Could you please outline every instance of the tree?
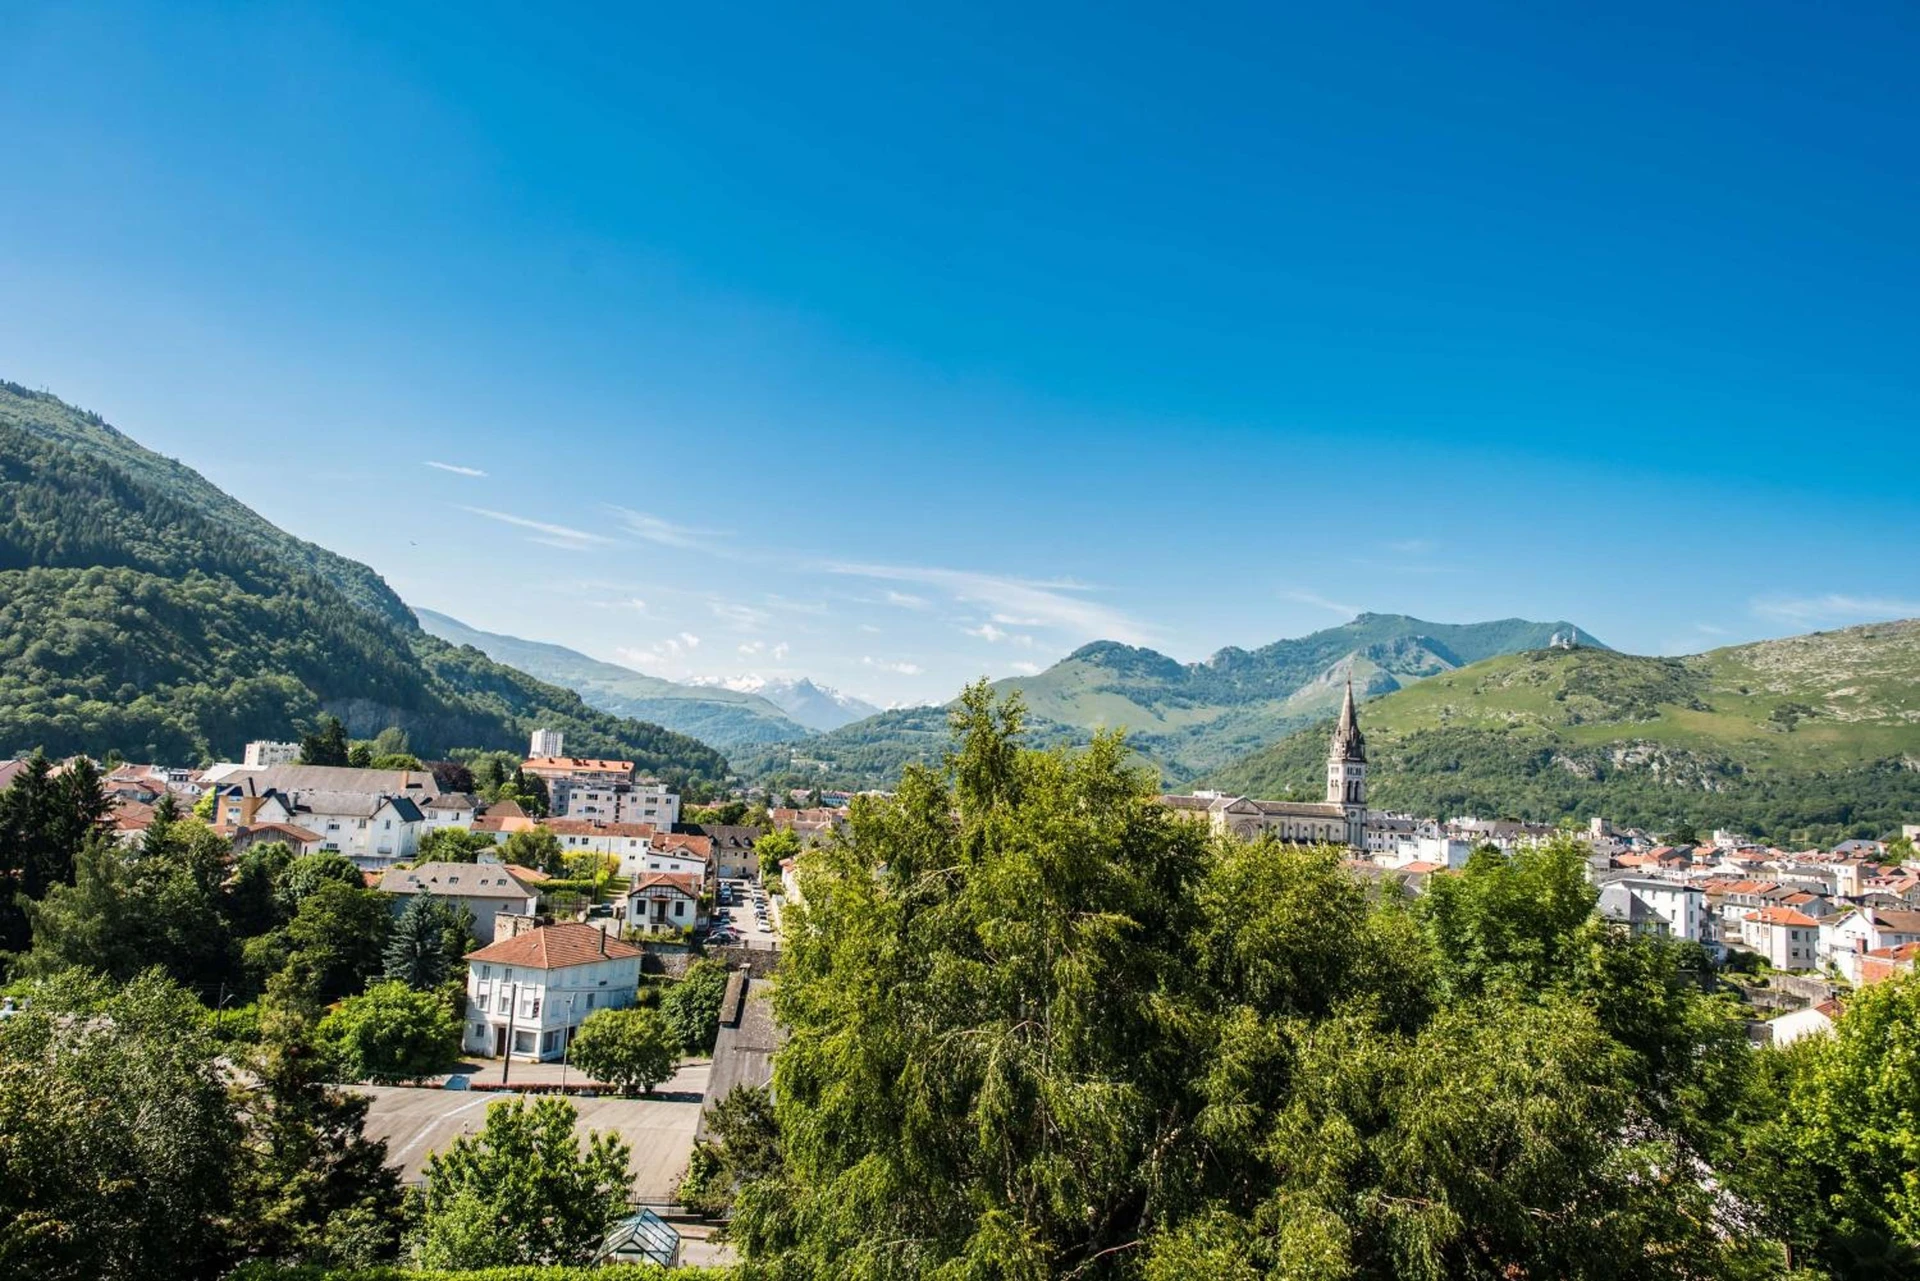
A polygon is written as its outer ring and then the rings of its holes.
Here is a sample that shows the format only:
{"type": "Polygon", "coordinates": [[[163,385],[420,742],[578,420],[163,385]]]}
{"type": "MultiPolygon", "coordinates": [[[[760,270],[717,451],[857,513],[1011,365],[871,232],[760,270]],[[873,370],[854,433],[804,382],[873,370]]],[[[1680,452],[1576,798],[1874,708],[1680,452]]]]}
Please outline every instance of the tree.
{"type": "Polygon", "coordinates": [[[297,967],[316,998],[324,1002],[363,991],[369,981],[384,969],[386,944],[393,920],[386,894],[335,880],[325,880],[300,902],[299,909],[280,933],[286,953],[285,965],[297,967]]]}
{"type": "Polygon", "coordinates": [[[497,852],[498,844],[491,835],[455,827],[441,827],[426,833],[421,839],[417,854],[417,862],[475,862],[480,854],[497,852]]]}
{"type": "Polygon", "coordinates": [[[22,951],[28,943],[29,925],[16,895],[37,901],[57,886],[72,886],[76,876],[76,860],[85,841],[99,829],[110,807],[103,791],[99,771],[83,756],[58,772],[42,754],[29,758],[0,798],[0,951],[22,951]]]}
{"type": "Polygon", "coordinates": [[[197,1004],[189,994],[156,973],[140,974],[122,988],[98,976],[69,973],[34,986],[23,1013],[0,1021],[0,1274],[60,1281],[137,1281],[150,1277],[217,1276],[233,1253],[223,1233],[236,1204],[231,1174],[238,1164],[241,1133],[212,1042],[200,1028],[197,1004]]]}
{"type": "Polygon", "coordinates": [[[423,1079],[449,1070],[458,1062],[460,1026],[444,1000],[437,994],[414,991],[402,982],[386,981],[374,984],[364,995],[348,998],[319,1022],[316,1039],[340,1079],[390,1084],[423,1079]]]}
{"type": "Polygon", "coordinates": [[[366,742],[355,742],[349,749],[346,763],[353,768],[362,769],[369,769],[373,767],[375,757],[372,745],[366,742]]]}
{"type": "Polygon", "coordinates": [[[1843,1240],[1857,1246],[1874,1237],[1904,1247],[1911,1257],[1920,1250],[1920,1110],[1920,977],[1908,975],[1864,988],[1853,997],[1829,1039],[1807,1057],[1791,1095],[1803,1124],[1802,1159],[1811,1167],[1825,1202],[1834,1208],[1834,1221],[1821,1253],[1836,1266],[1843,1240]]]}
{"type": "Polygon", "coordinates": [[[396,753],[384,755],[374,755],[369,762],[369,768],[380,770],[409,771],[418,771],[422,769],[422,764],[419,758],[409,753],[396,753]]]}
{"type": "Polygon", "coordinates": [[[398,726],[389,726],[379,732],[371,744],[372,753],[376,758],[398,756],[412,756],[412,752],[406,732],[398,726]]]}
{"type": "Polygon", "coordinates": [[[970,687],[952,713],[955,741],[941,770],[908,769],[892,798],[855,800],[844,834],[805,857],[774,1009],[791,1033],[774,1064],[772,1135],[752,1173],[720,1174],[717,1149],[699,1156],[695,1195],[733,1198],[730,1230],[754,1271],[782,1278],[953,1276],[1131,1278],[1687,1277],[1767,1275],[1769,1243],[1756,1219],[1722,1208],[1724,1106],[1706,1096],[1747,1088],[1710,998],[1690,999],[1683,957],[1616,937],[1595,921],[1581,856],[1562,843],[1478,859],[1413,909],[1348,872],[1340,851],[1220,838],[1164,809],[1115,736],[1074,752],[1023,750],[1021,703],[970,687]]]}
{"type": "Polygon", "coordinates": [[[589,1133],[583,1152],[572,1103],[548,1097],[531,1103],[514,1098],[489,1104],[484,1128],[477,1135],[463,1136],[427,1161],[414,1254],[418,1267],[467,1269],[519,1265],[584,1265],[589,1263],[605,1232],[627,1210],[629,1148],[612,1133],[589,1133]]]}
{"type": "Polygon", "coordinates": [[[769,882],[777,882],[781,874],[781,860],[797,857],[803,848],[800,839],[791,829],[774,829],[759,837],[753,847],[758,857],[762,879],[769,882]]]}
{"type": "Polygon", "coordinates": [[[300,743],[299,763],[307,765],[344,766],[349,765],[349,742],[345,727],[338,717],[328,715],[323,717],[317,729],[302,736],[300,743]]]}
{"type": "Polygon", "coordinates": [[[472,945],[472,913],[455,903],[423,893],[415,895],[394,922],[384,954],[385,978],[405,983],[416,991],[431,991],[443,985],[462,968],[463,958],[472,945]]]}
{"type": "Polygon", "coordinates": [[[778,1177],[783,1164],[777,1119],[766,1087],[736,1086],[716,1103],[705,1122],[712,1140],[697,1140],[679,1190],[681,1203],[709,1217],[720,1217],[731,1209],[737,1187],[756,1184],[778,1177]]]}
{"type": "Polygon", "coordinates": [[[363,1124],[370,1101],[365,1095],[331,1089],[326,1082],[327,1059],[315,1041],[320,1011],[290,975],[275,976],[261,1005],[261,1041],[250,1062],[257,1085],[248,1102],[249,1125],[237,1179],[237,1198],[245,1210],[233,1220],[245,1255],[285,1264],[312,1264],[333,1268],[362,1268],[391,1260],[397,1254],[402,1226],[402,1201],[397,1171],[388,1165],[386,1143],[364,1137],[363,1124]]]}
{"type": "Polygon", "coordinates": [[[286,917],[291,918],[307,898],[324,884],[334,882],[356,888],[365,887],[365,879],[359,868],[343,855],[328,851],[299,855],[290,861],[276,880],[275,894],[278,906],[286,917]]]}
{"type": "Polygon", "coordinates": [[[728,973],[725,964],[711,960],[702,960],[691,965],[681,979],[668,988],[660,1002],[660,1012],[672,1030],[684,1052],[691,1054],[711,1051],[716,1038],[722,1004],[728,981],[728,973]]]}
{"type": "Polygon", "coordinates": [[[543,827],[514,831],[500,847],[501,856],[506,862],[534,868],[552,874],[557,874],[562,870],[564,850],[557,836],[543,827]]]}
{"type": "Polygon", "coordinates": [[[616,1087],[622,1095],[650,1094],[655,1085],[671,1076],[679,1059],[680,1039],[660,1011],[646,1008],[597,1010],[584,1021],[570,1048],[571,1061],[591,1078],[616,1087]]]}

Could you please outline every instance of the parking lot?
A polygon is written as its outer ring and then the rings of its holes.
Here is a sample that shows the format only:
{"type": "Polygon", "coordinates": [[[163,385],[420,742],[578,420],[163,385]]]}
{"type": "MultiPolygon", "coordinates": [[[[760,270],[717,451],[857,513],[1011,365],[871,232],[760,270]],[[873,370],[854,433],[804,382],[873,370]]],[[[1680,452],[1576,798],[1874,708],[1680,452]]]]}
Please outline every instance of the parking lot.
{"type": "MultiPolygon", "coordinates": [[[[683,1065],[675,1077],[658,1088],[659,1099],[571,1098],[583,1130],[614,1130],[630,1146],[635,1198],[650,1201],[670,1201],[689,1157],[710,1067],[705,1060],[683,1065]]],[[[408,1087],[353,1086],[372,1099],[366,1123],[367,1134],[388,1141],[388,1163],[399,1168],[404,1181],[420,1178],[428,1155],[449,1146],[458,1135],[476,1132],[483,1126],[488,1103],[521,1096],[510,1092],[408,1087]]],[[[559,1080],[559,1064],[513,1064],[511,1076],[519,1084],[559,1080]]],[[[498,1079],[499,1064],[485,1066],[475,1079],[498,1079]]]]}
{"type": "Polygon", "coordinates": [[[778,900],[766,895],[748,882],[733,882],[730,902],[716,903],[712,924],[717,928],[726,924],[738,938],[737,946],[764,949],[776,949],[779,936],[779,913],[778,900]],[[766,905],[768,930],[759,930],[756,907],[766,905]]]}

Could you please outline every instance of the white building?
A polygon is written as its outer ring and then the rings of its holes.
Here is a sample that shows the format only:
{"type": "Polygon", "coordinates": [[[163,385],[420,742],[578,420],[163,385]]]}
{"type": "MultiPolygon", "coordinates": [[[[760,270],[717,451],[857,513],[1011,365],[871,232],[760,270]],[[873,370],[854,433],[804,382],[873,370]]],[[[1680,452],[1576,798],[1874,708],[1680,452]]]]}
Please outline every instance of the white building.
{"type": "Polygon", "coordinates": [[[698,919],[699,898],[703,882],[698,877],[661,872],[647,872],[636,877],[628,898],[626,923],[629,928],[646,933],[670,933],[693,926],[698,919]]]}
{"type": "Polygon", "coordinates": [[[1383,852],[1374,855],[1373,861],[1383,867],[1399,868],[1414,864],[1423,864],[1455,870],[1466,867],[1473,848],[1470,842],[1451,837],[1429,836],[1418,836],[1403,839],[1383,852]]]}
{"type": "Polygon", "coordinates": [[[556,758],[564,755],[564,732],[557,730],[541,728],[532,732],[528,754],[529,758],[556,758]]]}
{"type": "Polygon", "coordinates": [[[243,761],[246,766],[256,768],[294,764],[299,759],[300,745],[296,742],[282,742],[267,740],[257,740],[248,743],[245,748],[243,761]]]}
{"type": "Polygon", "coordinates": [[[1704,890],[1697,886],[1645,877],[1621,877],[1606,882],[1601,888],[1601,912],[1607,917],[1658,935],[1700,943],[1710,942],[1713,934],[1704,890]]]}
{"type": "Polygon", "coordinates": [[[419,804],[424,819],[423,834],[446,828],[472,829],[479,806],[476,798],[468,793],[447,792],[419,804]]]}
{"type": "Polygon", "coordinates": [[[1820,930],[1818,922],[1805,914],[1789,908],[1769,907],[1747,914],[1740,923],[1741,939],[1747,946],[1761,953],[1776,970],[1812,970],[1817,965],[1820,930]]]}
{"type": "Polygon", "coordinates": [[[635,1000],[641,964],[642,950],[590,925],[567,923],[537,927],[468,953],[467,1008],[462,1047],[469,1054],[543,1061],[559,1059],[584,1020],[599,1009],[629,1007],[635,1000]]]}
{"type": "Polygon", "coordinates": [[[1822,925],[1820,941],[1822,956],[1855,985],[1861,983],[1861,958],[1872,951],[1894,948],[1920,940],[1920,911],[1872,908],[1855,908],[1840,914],[1822,925]]]}

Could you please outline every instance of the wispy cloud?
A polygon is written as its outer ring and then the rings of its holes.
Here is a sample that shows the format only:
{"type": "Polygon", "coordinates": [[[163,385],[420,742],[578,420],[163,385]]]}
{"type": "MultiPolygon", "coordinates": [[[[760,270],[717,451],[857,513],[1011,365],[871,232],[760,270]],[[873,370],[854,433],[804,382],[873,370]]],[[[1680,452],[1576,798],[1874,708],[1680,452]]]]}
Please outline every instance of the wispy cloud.
{"type": "Polygon", "coordinates": [[[1432,540],[1424,538],[1409,538],[1405,539],[1385,541],[1382,545],[1386,550],[1405,555],[1422,555],[1435,551],[1436,545],[1432,540]]]}
{"type": "Polygon", "coordinates": [[[1920,601],[1886,597],[1866,597],[1834,593],[1806,597],[1774,596],[1757,598],[1751,602],[1751,609],[1757,616],[1797,626],[1811,626],[1879,621],[1920,616],[1920,601]]]}
{"type": "Polygon", "coordinates": [[[710,600],[708,604],[715,618],[737,631],[756,631],[770,621],[772,616],[767,611],[743,604],[719,600],[710,600]]]}
{"type": "Polygon", "coordinates": [[[903,608],[919,610],[927,608],[929,603],[925,598],[915,595],[892,590],[886,590],[883,595],[887,603],[903,608]]]}
{"type": "Polygon", "coordinates": [[[706,551],[719,554],[722,550],[716,541],[723,535],[716,531],[681,525],[667,519],[609,503],[606,508],[617,517],[626,531],[646,541],[677,548],[706,551]]]}
{"type": "Polygon", "coordinates": [[[989,621],[977,627],[961,629],[968,635],[975,636],[993,645],[1005,641],[1021,647],[1031,647],[1034,643],[1031,635],[1010,632],[989,621]]]}
{"type": "Polygon", "coordinates": [[[530,541],[571,550],[583,550],[591,547],[612,545],[615,540],[605,536],[556,524],[529,519],[489,509],[460,505],[460,509],[485,518],[532,531],[539,535],[530,541]]]}
{"type": "Polygon", "coordinates": [[[1349,618],[1353,617],[1362,612],[1359,607],[1333,600],[1312,591],[1301,589],[1288,589],[1280,593],[1283,598],[1325,610],[1349,618]]]}
{"type": "Polygon", "coordinates": [[[923,668],[916,664],[904,661],[889,661],[877,660],[868,655],[861,659],[861,665],[879,670],[904,675],[912,676],[922,674],[923,668]]]}
{"type": "MultiPolygon", "coordinates": [[[[973,571],[943,568],[848,562],[830,562],[819,567],[827,572],[881,581],[908,582],[945,591],[958,601],[981,606],[995,614],[1034,620],[1033,625],[1058,629],[1086,639],[1110,639],[1132,644],[1146,644],[1152,639],[1150,628],[1118,609],[1079,594],[1091,589],[1070,580],[1029,580],[973,571]]],[[[890,592],[889,598],[906,593],[890,592]]]]}
{"type": "Polygon", "coordinates": [[[1009,665],[1017,672],[1028,675],[1036,674],[1042,670],[1039,664],[1031,661],[1015,661],[1009,665]]]}
{"type": "Polygon", "coordinates": [[[476,478],[485,478],[490,474],[483,470],[473,467],[431,460],[426,460],[423,465],[446,472],[462,476],[476,478]]]}

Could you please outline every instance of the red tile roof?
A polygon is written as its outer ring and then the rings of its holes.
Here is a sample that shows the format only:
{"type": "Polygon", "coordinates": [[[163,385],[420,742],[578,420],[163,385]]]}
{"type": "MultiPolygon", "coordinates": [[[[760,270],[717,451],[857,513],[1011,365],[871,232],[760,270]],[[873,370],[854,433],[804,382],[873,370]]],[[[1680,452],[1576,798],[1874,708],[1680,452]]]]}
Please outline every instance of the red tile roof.
{"type": "Polygon", "coordinates": [[[556,835],[609,836],[652,838],[660,834],[657,825],[648,823],[605,822],[596,820],[565,818],[550,818],[541,821],[540,825],[556,835]]]}
{"type": "Polygon", "coordinates": [[[698,899],[702,886],[702,880],[698,875],[683,873],[651,872],[640,875],[635,881],[632,892],[637,894],[650,888],[665,886],[674,889],[692,899],[698,899]]]}
{"type": "Polygon", "coordinates": [[[522,768],[530,772],[554,772],[563,773],[582,772],[631,774],[635,768],[632,761],[593,758],[561,757],[529,757],[522,768]]]}
{"type": "Polygon", "coordinates": [[[539,969],[553,969],[593,963],[607,959],[624,959],[642,956],[641,949],[591,926],[577,923],[563,923],[539,927],[510,939],[493,943],[468,954],[468,960],[539,969]]]}
{"type": "Polygon", "coordinates": [[[1791,909],[1778,907],[1769,907],[1748,915],[1746,919],[1770,925],[1783,926],[1817,927],[1819,923],[1807,915],[1791,909]]]}

